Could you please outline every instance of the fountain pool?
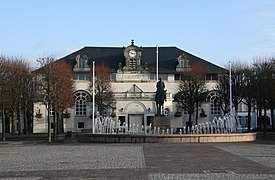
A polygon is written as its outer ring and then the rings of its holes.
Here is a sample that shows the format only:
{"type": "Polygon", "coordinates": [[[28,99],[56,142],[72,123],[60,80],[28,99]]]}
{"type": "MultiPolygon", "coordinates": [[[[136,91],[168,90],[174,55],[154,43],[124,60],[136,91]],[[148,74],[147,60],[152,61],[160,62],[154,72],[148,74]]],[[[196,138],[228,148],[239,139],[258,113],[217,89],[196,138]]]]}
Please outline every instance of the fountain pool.
{"type": "Polygon", "coordinates": [[[188,142],[186,143],[199,142],[235,142],[256,141],[256,133],[238,133],[238,124],[233,117],[227,115],[222,118],[214,118],[212,122],[205,122],[194,125],[190,127],[176,128],[169,128],[163,129],[159,127],[155,127],[151,124],[148,126],[133,124],[122,123],[119,121],[117,122],[110,117],[97,117],[95,120],[95,134],[89,133],[82,133],[77,136],[80,141],[115,143],[181,143],[188,142]]]}

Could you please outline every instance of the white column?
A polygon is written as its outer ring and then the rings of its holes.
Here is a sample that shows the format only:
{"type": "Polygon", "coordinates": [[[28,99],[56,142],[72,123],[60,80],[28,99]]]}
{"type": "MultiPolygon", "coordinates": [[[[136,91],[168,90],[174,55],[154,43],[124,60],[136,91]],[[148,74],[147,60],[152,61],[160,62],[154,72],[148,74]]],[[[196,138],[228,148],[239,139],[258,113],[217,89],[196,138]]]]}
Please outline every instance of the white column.
{"type": "Polygon", "coordinates": [[[92,95],[92,101],[93,99],[92,106],[92,132],[94,135],[95,131],[95,118],[94,120],[95,114],[95,61],[93,61],[92,74],[93,83],[92,92],[93,90],[92,95]]]}

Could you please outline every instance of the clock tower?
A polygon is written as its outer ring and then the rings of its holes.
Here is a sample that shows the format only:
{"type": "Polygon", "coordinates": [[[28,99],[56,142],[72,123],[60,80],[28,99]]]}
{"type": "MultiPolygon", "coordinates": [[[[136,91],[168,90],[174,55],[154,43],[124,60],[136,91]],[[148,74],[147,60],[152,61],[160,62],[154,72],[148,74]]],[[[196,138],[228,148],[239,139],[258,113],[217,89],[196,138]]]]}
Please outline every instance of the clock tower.
{"type": "Polygon", "coordinates": [[[123,49],[124,55],[125,65],[126,66],[122,67],[122,63],[119,63],[119,68],[116,74],[116,79],[117,81],[126,82],[126,81],[131,82],[145,82],[150,81],[150,75],[146,66],[146,62],[144,65],[144,67],[143,67],[141,62],[142,58],[142,48],[137,46],[134,44],[134,40],[132,40],[131,45],[123,49]]]}
{"type": "Polygon", "coordinates": [[[131,45],[130,45],[124,49],[125,65],[126,66],[122,69],[125,71],[136,72],[142,71],[141,60],[142,53],[142,49],[134,45],[134,40],[132,40],[131,45]]]}

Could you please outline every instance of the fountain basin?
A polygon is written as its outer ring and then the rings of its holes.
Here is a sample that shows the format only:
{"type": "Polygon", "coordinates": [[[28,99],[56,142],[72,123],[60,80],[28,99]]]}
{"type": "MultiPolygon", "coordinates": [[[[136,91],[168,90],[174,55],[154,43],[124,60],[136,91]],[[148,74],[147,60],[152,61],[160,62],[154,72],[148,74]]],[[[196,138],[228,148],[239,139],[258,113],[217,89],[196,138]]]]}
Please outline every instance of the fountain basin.
{"type": "Polygon", "coordinates": [[[105,134],[98,134],[86,133],[82,133],[77,135],[77,139],[82,142],[106,143],[205,143],[228,142],[246,142],[255,141],[256,139],[256,134],[258,133],[241,133],[219,134],[164,134],[166,135],[160,134],[105,134]]]}

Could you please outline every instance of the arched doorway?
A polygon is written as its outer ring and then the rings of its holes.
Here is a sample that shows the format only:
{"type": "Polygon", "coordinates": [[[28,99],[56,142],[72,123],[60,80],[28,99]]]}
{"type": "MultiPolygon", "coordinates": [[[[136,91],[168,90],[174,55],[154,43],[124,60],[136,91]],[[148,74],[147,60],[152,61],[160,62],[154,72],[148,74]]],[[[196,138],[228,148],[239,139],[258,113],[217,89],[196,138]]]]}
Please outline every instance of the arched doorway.
{"type": "Polygon", "coordinates": [[[145,117],[146,108],[144,104],[140,102],[132,102],[128,104],[127,104],[125,108],[125,111],[128,115],[128,122],[127,122],[129,126],[134,124],[139,126],[146,125],[145,119],[144,115],[145,117]]]}

